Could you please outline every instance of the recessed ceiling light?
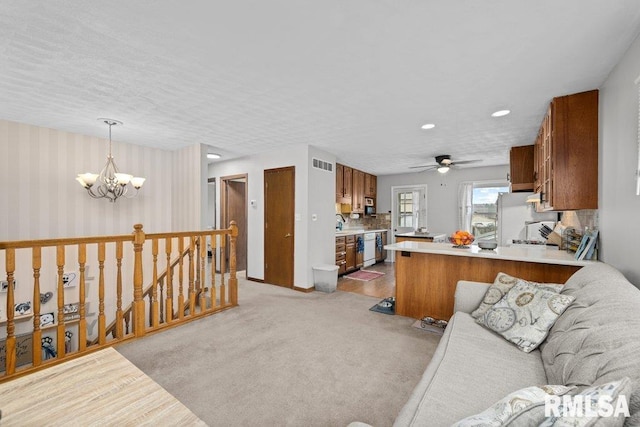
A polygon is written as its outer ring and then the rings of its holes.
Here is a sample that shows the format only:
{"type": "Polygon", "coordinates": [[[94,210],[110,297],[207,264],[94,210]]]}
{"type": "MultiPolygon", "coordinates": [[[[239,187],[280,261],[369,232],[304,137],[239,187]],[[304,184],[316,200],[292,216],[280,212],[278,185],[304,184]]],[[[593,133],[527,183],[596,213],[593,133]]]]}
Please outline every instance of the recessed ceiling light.
{"type": "Polygon", "coordinates": [[[431,129],[435,127],[435,124],[430,123],[423,125],[421,128],[426,130],[431,129]]]}
{"type": "Polygon", "coordinates": [[[510,114],[510,110],[500,110],[491,114],[492,117],[500,117],[505,116],[509,114],[510,114]]]}
{"type": "Polygon", "coordinates": [[[217,159],[221,158],[221,155],[214,153],[208,153],[207,156],[208,159],[217,159]]]}

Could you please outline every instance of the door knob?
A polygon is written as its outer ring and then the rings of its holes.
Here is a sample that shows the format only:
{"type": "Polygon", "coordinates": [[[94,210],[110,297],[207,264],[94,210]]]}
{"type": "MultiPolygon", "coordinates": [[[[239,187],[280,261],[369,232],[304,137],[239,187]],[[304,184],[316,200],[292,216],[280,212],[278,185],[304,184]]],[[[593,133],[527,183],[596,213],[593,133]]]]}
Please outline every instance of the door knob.
{"type": "Polygon", "coordinates": [[[288,233],[283,237],[288,238],[292,236],[290,233],[288,233]]]}

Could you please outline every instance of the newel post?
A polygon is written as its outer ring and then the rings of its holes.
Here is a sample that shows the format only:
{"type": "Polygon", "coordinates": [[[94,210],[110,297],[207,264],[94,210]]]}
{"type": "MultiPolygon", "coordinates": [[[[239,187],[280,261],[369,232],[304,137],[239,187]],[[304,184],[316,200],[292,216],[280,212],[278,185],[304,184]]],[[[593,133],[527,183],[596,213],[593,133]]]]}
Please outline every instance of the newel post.
{"type": "Polygon", "coordinates": [[[231,305],[234,306],[238,304],[238,282],[236,276],[236,241],[238,234],[238,228],[235,221],[230,221],[230,261],[229,259],[230,276],[228,281],[229,289],[229,296],[231,305]]]}
{"type": "Polygon", "coordinates": [[[134,288],[133,313],[133,330],[136,337],[140,337],[145,335],[145,307],[143,297],[143,278],[142,255],[143,246],[145,241],[145,234],[142,229],[143,228],[142,224],[134,224],[134,237],[133,241],[134,249],[134,261],[133,284],[134,288]]]}

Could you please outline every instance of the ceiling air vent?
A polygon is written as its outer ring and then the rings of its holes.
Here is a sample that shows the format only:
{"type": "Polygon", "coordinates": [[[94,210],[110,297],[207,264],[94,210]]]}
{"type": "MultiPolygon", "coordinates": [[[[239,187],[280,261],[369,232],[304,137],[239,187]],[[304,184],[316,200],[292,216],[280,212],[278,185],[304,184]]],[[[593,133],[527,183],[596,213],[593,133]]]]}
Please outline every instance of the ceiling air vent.
{"type": "Polygon", "coordinates": [[[333,164],[330,162],[324,161],[319,159],[313,158],[313,167],[319,169],[331,172],[333,171],[333,164]]]}

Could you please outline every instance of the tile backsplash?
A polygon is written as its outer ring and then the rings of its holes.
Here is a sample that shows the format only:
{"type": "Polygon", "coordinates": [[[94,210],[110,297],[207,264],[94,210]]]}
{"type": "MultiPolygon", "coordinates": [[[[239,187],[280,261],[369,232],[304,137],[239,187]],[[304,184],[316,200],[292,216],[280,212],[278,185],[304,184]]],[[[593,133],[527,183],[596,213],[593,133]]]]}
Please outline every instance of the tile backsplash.
{"type": "Polygon", "coordinates": [[[561,221],[563,225],[574,228],[582,231],[586,228],[591,229],[599,229],[599,219],[598,210],[578,210],[576,211],[567,211],[563,212],[561,221]]]}
{"type": "Polygon", "coordinates": [[[374,217],[361,217],[357,219],[351,218],[345,215],[347,219],[346,226],[348,228],[380,229],[391,229],[391,221],[390,214],[386,214],[378,214],[374,217]]]}

